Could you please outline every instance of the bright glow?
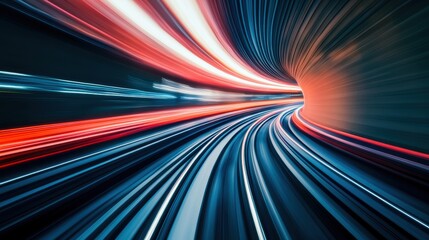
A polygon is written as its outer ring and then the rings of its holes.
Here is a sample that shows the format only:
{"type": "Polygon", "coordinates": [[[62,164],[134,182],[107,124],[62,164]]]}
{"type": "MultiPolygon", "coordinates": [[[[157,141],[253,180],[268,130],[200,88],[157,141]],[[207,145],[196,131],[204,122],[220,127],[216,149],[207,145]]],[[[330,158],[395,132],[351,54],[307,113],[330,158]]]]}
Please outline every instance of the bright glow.
{"type": "MultiPolygon", "coordinates": [[[[165,31],[137,4],[133,1],[127,0],[108,0],[106,3],[110,5],[110,7],[116,9],[123,19],[127,19],[129,23],[138,28],[143,33],[160,44],[166,49],[180,57],[185,61],[189,62],[210,73],[220,77],[240,84],[244,84],[249,86],[266,88],[268,85],[247,81],[229,74],[209,64],[191,52],[165,31]]],[[[295,90],[299,90],[299,87],[295,86],[284,86],[274,85],[270,82],[270,89],[276,89],[280,91],[295,90]]]]}
{"type": "Polygon", "coordinates": [[[222,45],[215,34],[211,29],[198,4],[195,0],[165,0],[171,11],[172,11],[189,32],[198,42],[202,46],[212,55],[227,66],[230,69],[246,77],[262,83],[271,85],[284,86],[284,84],[279,84],[271,80],[271,81],[256,75],[232,57],[222,45]]]}

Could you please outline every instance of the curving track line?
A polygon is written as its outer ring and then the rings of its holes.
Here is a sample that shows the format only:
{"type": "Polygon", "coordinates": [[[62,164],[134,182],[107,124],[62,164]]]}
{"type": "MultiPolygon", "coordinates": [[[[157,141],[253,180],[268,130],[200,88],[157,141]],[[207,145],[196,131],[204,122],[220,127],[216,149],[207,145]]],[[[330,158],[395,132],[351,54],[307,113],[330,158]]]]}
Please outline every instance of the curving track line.
{"type": "Polygon", "coordinates": [[[300,104],[286,104],[233,111],[187,122],[170,125],[131,135],[46,159],[45,165],[20,165],[3,169],[0,182],[0,196],[1,232],[5,237],[104,239],[108,238],[135,239],[211,239],[256,238],[260,239],[365,238],[425,238],[429,236],[429,196],[418,195],[428,191],[427,160],[419,155],[408,154],[365,141],[359,141],[319,128],[301,117],[299,111],[300,104]],[[407,183],[408,189],[400,188],[407,183]]]}

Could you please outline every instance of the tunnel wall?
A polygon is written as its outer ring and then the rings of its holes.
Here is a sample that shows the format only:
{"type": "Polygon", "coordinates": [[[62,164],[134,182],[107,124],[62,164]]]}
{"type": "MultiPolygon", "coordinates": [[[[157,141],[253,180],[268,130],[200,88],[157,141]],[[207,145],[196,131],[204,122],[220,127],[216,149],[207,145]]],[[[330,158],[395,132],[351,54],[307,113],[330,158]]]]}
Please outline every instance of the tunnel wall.
{"type": "Polygon", "coordinates": [[[213,15],[220,16],[218,20],[224,24],[231,36],[231,41],[244,60],[260,71],[287,81],[295,81],[301,86],[305,99],[303,116],[318,123],[354,134],[429,153],[429,64],[429,4],[425,1],[316,1],[312,2],[300,1],[248,1],[239,3],[234,1],[225,1],[212,8],[220,10],[213,15]]]}

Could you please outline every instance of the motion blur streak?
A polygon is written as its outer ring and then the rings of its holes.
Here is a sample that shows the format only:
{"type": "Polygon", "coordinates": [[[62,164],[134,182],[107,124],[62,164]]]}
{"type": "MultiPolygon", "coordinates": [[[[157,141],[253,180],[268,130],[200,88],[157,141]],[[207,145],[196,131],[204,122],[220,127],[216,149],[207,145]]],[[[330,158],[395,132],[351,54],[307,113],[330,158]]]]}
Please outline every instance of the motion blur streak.
{"type": "MultiPolygon", "coordinates": [[[[86,1],[71,3],[64,1],[19,1],[27,6],[52,17],[75,30],[119,49],[142,62],[166,72],[209,85],[234,89],[264,92],[297,92],[301,89],[295,85],[281,82],[272,78],[265,77],[239,64],[218,45],[211,31],[209,37],[211,43],[218,47],[208,53],[200,50],[202,46],[189,44],[190,39],[185,35],[181,35],[175,28],[165,26],[167,19],[157,16],[153,8],[162,9],[161,3],[141,1],[143,2],[111,0],[107,1],[86,1]],[[209,53],[224,53],[222,58],[217,61],[210,57],[209,53]]],[[[194,19],[194,21],[201,21],[201,19],[194,19]]],[[[195,34],[201,35],[203,33],[197,32],[195,34]]]]}
{"type": "Polygon", "coordinates": [[[17,0],[0,2],[0,226],[0,239],[262,239],[429,239],[429,3],[425,0],[360,0],[346,1],[324,0],[167,0],[159,1],[137,0],[17,0]]]}
{"type": "Polygon", "coordinates": [[[20,91],[25,92],[52,92],[57,93],[80,94],[105,96],[114,97],[138,98],[155,99],[175,99],[176,96],[169,94],[143,91],[139,90],[94,84],[84,83],[59,79],[48,78],[9,72],[4,72],[0,71],[0,91],[16,93],[20,91]]]}
{"type": "Polygon", "coordinates": [[[1,183],[0,214],[9,218],[2,218],[1,230],[10,234],[29,235],[50,239],[59,237],[74,238],[177,238],[186,239],[195,238],[212,239],[241,237],[248,238],[309,238],[316,236],[327,238],[361,238],[380,237],[421,238],[429,234],[429,198],[418,194],[428,191],[428,169],[426,160],[413,155],[406,159],[401,151],[396,156],[392,149],[373,144],[352,142],[348,138],[347,153],[343,153],[344,146],[343,138],[330,136],[331,140],[328,145],[317,137],[300,130],[300,120],[292,121],[292,116],[301,105],[293,104],[264,106],[222,113],[169,127],[139,133],[100,144],[95,148],[83,148],[72,156],[62,154],[41,168],[21,169],[21,174],[14,176],[4,168],[1,183]],[[44,229],[37,233],[27,229],[39,229],[42,218],[44,229]],[[408,187],[404,190],[397,186],[406,182],[408,187]],[[57,214],[64,216],[58,221],[57,214]],[[339,142],[343,148],[336,147],[339,142]],[[353,153],[358,149],[359,155],[353,153]]]}
{"type": "Polygon", "coordinates": [[[247,103],[239,103],[209,106],[194,107],[159,111],[114,117],[98,119],[42,125],[4,130],[0,130],[0,168],[66,151],[132,134],[141,131],[156,127],[190,119],[223,113],[247,108],[277,104],[284,104],[300,100],[287,100],[281,99],[279,100],[255,101],[247,103]]]}

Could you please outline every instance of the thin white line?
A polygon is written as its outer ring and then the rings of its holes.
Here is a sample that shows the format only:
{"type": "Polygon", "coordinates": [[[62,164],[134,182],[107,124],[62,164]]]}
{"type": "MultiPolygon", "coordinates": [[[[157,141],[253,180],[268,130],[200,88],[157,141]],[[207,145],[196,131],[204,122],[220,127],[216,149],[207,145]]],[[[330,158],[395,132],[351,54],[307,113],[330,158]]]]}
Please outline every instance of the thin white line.
{"type": "Polygon", "coordinates": [[[200,156],[210,145],[213,142],[230,127],[235,125],[235,124],[248,118],[252,116],[247,116],[249,117],[242,118],[238,120],[226,125],[223,129],[216,134],[214,136],[194,157],[187,166],[178,178],[177,180],[168,194],[156,215],[144,239],[146,240],[150,240],[153,236],[157,227],[169,204],[174,195],[182,181],[184,179],[188,172],[194,164],[195,162],[200,156]]]}
{"type": "Polygon", "coordinates": [[[270,113],[263,116],[249,127],[244,136],[243,139],[241,147],[241,161],[243,177],[245,188],[249,206],[250,208],[252,217],[259,239],[266,239],[261,222],[260,221],[255,205],[252,195],[248,178],[246,166],[245,161],[245,144],[247,140],[249,134],[252,128],[255,126],[265,118],[278,112],[283,111],[283,109],[282,109],[270,113]]]}
{"type": "MultiPolygon", "coordinates": [[[[357,182],[328,164],[323,160],[309,151],[299,143],[296,141],[288,134],[286,132],[281,126],[280,119],[286,114],[284,113],[278,117],[277,122],[277,123],[282,135],[285,136],[305,152],[319,162],[329,169],[342,177],[354,185],[368,193],[372,196],[378,199],[389,206],[396,210],[423,226],[429,229],[429,225],[425,223],[398,207],[383,198],[357,182]]],[[[291,129],[291,122],[289,117],[288,119],[288,124],[291,129]]]]}

